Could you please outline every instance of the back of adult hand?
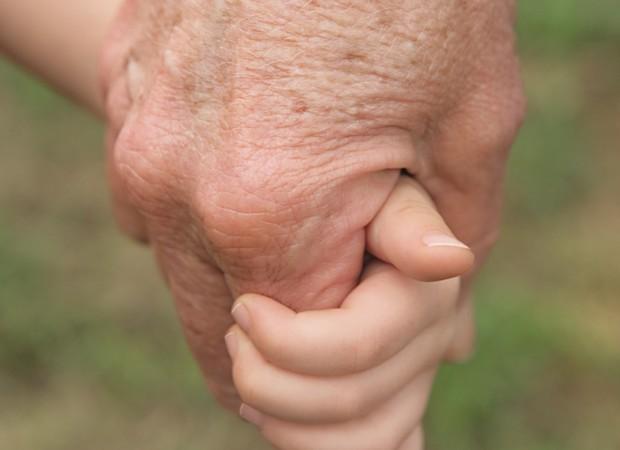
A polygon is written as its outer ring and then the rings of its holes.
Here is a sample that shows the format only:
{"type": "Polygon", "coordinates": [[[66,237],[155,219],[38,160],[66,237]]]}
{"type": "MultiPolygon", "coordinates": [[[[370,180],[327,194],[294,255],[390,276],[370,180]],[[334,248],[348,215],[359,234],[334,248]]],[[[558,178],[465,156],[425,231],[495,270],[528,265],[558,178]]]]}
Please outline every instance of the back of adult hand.
{"type": "Polygon", "coordinates": [[[102,63],[109,125],[109,172],[120,224],[133,236],[151,243],[176,302],[190,344],[216,396],[229,407],[237,404],[223,337],[232,322],[228,313],[234,297],[247,292],[262,293],[298,310],[338,306],[355,285],[362,268],[366,228],[392,191],[401,169],[407,169],[427,189],[456,235],[474,249],[481,261],[496,238],[504,163],[522,117],[523,103],[513,39],[514,0],[480,0],[464,3],[444,0],[332,1],[127,0],[108,38],[102,63]]]}

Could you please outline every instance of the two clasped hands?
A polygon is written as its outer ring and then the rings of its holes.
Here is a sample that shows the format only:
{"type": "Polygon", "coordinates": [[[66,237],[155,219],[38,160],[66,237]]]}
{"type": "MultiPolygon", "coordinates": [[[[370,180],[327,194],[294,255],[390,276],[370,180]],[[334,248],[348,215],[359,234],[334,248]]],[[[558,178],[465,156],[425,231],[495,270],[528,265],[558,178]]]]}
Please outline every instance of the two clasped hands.
{"type": "Polygon", "coordinates": [[[401,177],[386,203],[367,229],[367,251],[376,258],[364,268],[360,281],[338,309],[296,313],[273,299],[251,294],[239,298],[231,311],[237,323],[225,337],[232,358],[235,385],[243,402],[240,408],[241,416],[260,427],[265,437],[281,449],[395,449],[410,450],[422,448],[422,419],[438,367],[442,362],[466,357],[462,346],[471,344],[460,332],[470,318],[459,310],[467,305],[459,302],[460,278],[472,267],[473,253],[453,236],[425,191],[410,177],[401,177]]]}
{"type": "Polygon", "coordinates": [[[173,295],[188,342],[215,397],[258,427],[272,444],[286,450],[410,450],[423,448],[421,422],[437,369],[442,362],[463,360],[471,353],[474,336],[469,284],[497,237],[505,161],[523,117],[524,103],[514,42],[515,0],[448,1],[444,0],[315,1],[299,0],[129,0],[68,2],[27,0],[0,3],[0,43],[9,54],[105,117],[107,127],[108,171],[117,219],[126,233],[150,245],[173,295]],[[93,69],[99,58],[103,92],[93,69]]]}

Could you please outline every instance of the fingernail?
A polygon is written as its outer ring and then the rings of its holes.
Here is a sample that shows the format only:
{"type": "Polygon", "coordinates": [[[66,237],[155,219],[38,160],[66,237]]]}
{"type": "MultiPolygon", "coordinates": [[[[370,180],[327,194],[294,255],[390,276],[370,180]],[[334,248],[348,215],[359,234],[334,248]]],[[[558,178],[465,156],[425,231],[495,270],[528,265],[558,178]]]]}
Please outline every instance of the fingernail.
{"type": "Polygon", "coordinates": [[[228,353],[232,360],[235,356],[237,351],[237,337],[234,331],[232,331],[225,336],[225,342],[227,349],[228,353]]]}
{"type": "Polygon", "coordinates": [[[253,408],[245,404],[242,404],[239,411],[239,415],[245,420],[257,426],[261,426],[262,420],[263,420],[263,416],[260,412],[253,408]]]}
{"type": "Polygon", "coordinates": [[[466,249],[470,249],[467,245],[451,236],[442,234],[429,234],[422,238],[423,243],[428,247],[453,247],[466,249]]]}
{"type": "Polygon", "coordinates": [[[244,331],[248,332],[250,325],[250,315],[246,306],[242,302],[238,302],[232,309],[231,313],[236,322],[244,331]]]}

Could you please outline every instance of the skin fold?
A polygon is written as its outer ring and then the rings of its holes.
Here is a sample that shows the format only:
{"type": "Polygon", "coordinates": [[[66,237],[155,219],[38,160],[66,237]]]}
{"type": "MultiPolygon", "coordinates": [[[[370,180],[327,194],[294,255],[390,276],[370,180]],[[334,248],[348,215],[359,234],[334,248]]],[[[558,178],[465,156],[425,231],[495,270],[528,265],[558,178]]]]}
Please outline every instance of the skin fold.
{"type": "MultiPolygon", "coordinates": [[[[250,292],[271,297],[297,312],[338,306],[357,283],[363,264],[367,227],[390,195],[402,170],[407,170],[424,187],[457,237],[472,247],[480,264],[497,237],[504,164],[522,118],[524,105],[513,36],[514,1],[503,0],[452,1],[448,0],[355,2],[351,1],[279,1],[131,0],[124,4],[104,45],[102,72],[108,125],[109,174],[119,221],[128,234],[151,244],[173,295],[190,344],[214,393],[224,405],[235,408],[240,404],[230,378],[231,366],[222,338],[232,323],[229,311],[235,297],[250,292]]],[[[461,297],[463,318],[450,359],[465,357],[473,342],[473,326],[469,316],[466,281],[461,297]]]]}

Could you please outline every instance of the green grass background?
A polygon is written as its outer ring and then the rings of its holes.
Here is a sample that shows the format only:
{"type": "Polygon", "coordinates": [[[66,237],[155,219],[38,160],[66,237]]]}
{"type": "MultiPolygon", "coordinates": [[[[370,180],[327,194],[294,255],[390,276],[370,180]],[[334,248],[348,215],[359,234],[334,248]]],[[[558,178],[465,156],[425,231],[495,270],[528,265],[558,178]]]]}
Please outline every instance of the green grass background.
{"type": "MultiPolygon", "coordinates": [[[[620,273],[620,17],[618,0],[521,0],[519,29],[524,75],[530,100],[530,116],[514,151],[509,171],[507,211],[503,238],[477,288],[480,339],[477,357],[467,365],[445,368],[440,376],[427,422],[430,450],[620,450],[620,273]]],[[[206,393],[197,370],[186,350],[167,294],[147,252],[121,238],[112,223],[104,185],[100,125],[6,63],[0,66],[0,450],[138,450],[260,450],[268,448],[251,428],[219,410],[206,393]]]]}

